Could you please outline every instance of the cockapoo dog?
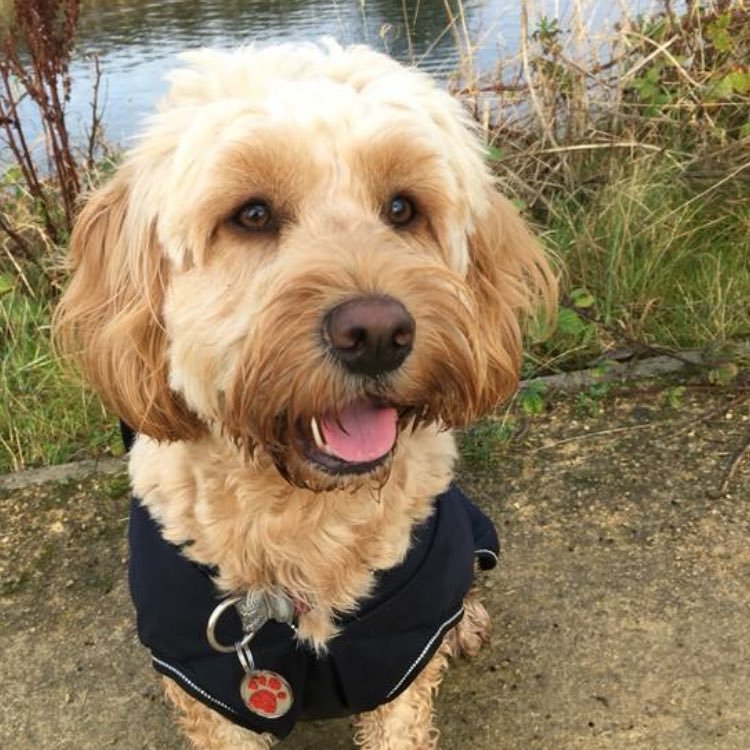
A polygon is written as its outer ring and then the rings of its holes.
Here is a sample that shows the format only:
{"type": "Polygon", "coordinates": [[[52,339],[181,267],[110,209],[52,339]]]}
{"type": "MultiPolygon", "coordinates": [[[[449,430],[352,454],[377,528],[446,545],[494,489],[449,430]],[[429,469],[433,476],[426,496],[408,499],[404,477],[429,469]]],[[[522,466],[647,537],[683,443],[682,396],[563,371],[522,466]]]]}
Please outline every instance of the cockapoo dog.
{"type": "Polygon", "coordinates": [[[57,333],[104,401],[137,435],[129,455],[132,486],[130,581],[141,639],[148,647],[186,734],[199,750],[265,749],[288,734],[299,719],[353,715],[357,746],[374,750],[436,748],[432,701],[449,657],[478,651],[490,622],[472,587],[474,568],[494,566],[498,542],[490,522],[451,483],[457,451],[449,428],[467,424],[509,396],[517,385],[521,348],[518,318],[536,302],[554,300],[554,279],[531,235],[513,207],[495,192],[482,147],[460,105],[426,76],[364,47],[330,43],[187,53],[187,67],[172,73],[170,93],[112,179],[90,197],[77,222],[69,250],[74,274],[57,313],[57,333]]]}

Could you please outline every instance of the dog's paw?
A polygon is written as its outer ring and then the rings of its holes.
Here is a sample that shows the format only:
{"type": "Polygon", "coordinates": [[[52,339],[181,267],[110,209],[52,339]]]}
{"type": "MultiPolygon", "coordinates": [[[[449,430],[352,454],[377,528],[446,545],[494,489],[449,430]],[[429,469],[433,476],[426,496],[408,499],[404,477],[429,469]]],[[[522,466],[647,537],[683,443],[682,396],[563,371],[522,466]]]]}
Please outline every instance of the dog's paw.
{"type": "Polygon", "coordinates": [[[265,718],[277,718],[286,714],[292,705],[293,699],[290,687],[282,677],[272,672],[257,672],[248,676],[243,680],[241,693],[247,707],[256,714],[265,718]]]}

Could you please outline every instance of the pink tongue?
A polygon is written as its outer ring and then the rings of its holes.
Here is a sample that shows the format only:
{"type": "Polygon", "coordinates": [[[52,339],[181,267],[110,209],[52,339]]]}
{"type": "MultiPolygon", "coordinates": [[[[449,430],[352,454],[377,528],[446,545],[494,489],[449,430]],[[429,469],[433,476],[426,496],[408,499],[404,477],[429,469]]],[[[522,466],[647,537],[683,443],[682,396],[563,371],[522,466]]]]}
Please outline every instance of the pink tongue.
{"type": "Polygon", "coordinates": [[[320,425],[323,437],[331,453],[343,461],[357,463],[372,461],[380,458],[391,450],[396,440],[397,432],[397,411],[393,408],[375,406],[366,401],[362,400],[353,403],[339,412],[337,421],[329,417],[321,418],[320,425]]]}

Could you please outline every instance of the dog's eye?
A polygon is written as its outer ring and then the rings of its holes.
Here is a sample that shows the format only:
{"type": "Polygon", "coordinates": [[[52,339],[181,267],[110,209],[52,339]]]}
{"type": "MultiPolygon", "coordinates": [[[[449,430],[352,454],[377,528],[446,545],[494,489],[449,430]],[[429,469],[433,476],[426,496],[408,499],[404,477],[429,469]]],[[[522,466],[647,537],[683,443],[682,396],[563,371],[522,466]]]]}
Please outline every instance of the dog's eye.
{"type": "Polygon", "coordinates": [[[410,223],[414,218],[417,212],[414,203],[408,198],[402,195],[396,195],[390,199],[385,208],[385,219],[392,225],[396,227],[403,227],[410,223]]]}
{"type": "Polygon", "coordinates": [[[242,228],[253,231],[264,231],[274,228],[274,218],[270,206],[264,200],[254,199],[244,204],[233,216],[233,221],[242,228]]]}

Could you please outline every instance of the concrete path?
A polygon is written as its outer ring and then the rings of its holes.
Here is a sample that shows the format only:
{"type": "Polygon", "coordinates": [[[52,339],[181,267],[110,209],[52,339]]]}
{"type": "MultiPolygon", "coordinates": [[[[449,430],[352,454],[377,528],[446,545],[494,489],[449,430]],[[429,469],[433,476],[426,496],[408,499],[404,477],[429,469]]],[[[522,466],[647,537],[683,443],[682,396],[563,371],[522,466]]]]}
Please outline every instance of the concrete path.
{"type": "MultiPolygon", "coordinates": [[[[742,393],[716,394],[698,390],[686,392],[678,409],[664,406],[664,393],[612,398],[603,403],[572,399],[552,405],[547,414],[529,422],[523,441],[500,449],[473,450],[475,460],[464,465],[462,484],[495,520],[503,543],[502,565],[481,584],[495,624],[492,642],[476,660],[459,664],[449,672],[438,700],[443,749],[516,750],[750,750],[750,457],[744,452],[750,431],[750,408],[742,393]],[[581,417],[580,408],[603,412],[581,417]]],[[[176,750],[184,747],[174,731],[144,653],[136,641],[123,573],[126,488],[122,475],[6,490],[0,496],[0,633],[0,749],[5,750],[176,750]]],[[[348,721],[301,726],[283,746],[293,750],[350,748],[348,721]]]]}

